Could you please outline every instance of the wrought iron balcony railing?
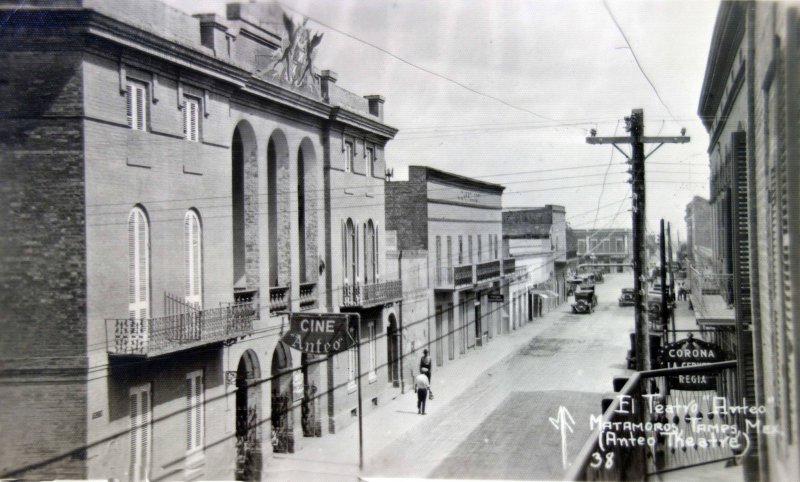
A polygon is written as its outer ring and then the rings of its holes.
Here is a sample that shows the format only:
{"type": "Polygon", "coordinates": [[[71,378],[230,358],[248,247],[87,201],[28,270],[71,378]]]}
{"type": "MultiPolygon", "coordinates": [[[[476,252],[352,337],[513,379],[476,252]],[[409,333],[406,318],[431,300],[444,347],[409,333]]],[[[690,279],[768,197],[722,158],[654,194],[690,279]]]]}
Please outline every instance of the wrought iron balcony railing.
{"type": "Polygon", "coordinates": [[[447,267],[439,268],[435,273],[434,285],[436,289],[454,290],[460,287],[472,285],[474,281],[474,268],[472,264],[451,267],[447,267]]]}
{"type": "Polygon", "coordinates": [[[184,350],[198,346],[238,338],[252,333],[254,320],[258,318],[258,308],[255,302],[240,302],[216,308],[169,315],[157,318],[137,319],[106,319],[108,341],[107,349],[110,355],[152,357],[184,350]]]}
{"type": "Polygon", "coordinates": [[[692,302],[696,317],[700,319],[733,318],[734,289],[733,285],[734,281],[733,275],[716,273],[708,271],[701,271],[690,266],[689,273],[689,278],[692,302]]]}
{"type": "Polygon", "coordinates": [[[360,285],[345,284],[342,289],[342,306],[350,308],[368,308],[396,301],[402,299],[402,282],[399,280],[393,280],[360,285]]]}
{"type": "Polygon", "coordinates": [[[501,271],[501,265],[500,260],[495,260],[493,261],[484,262],[476,264],[476,281],[478,283],[500,277],[501,271]]]}

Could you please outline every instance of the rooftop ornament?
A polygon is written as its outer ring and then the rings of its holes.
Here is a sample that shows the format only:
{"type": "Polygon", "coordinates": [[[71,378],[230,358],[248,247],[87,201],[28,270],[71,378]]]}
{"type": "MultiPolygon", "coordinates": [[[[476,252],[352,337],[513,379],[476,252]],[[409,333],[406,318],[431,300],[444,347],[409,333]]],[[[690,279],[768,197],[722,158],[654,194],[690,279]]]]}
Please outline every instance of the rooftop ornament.
{"type": "Polygon", "coordinates": [[[321,42],[323,34],[312,32],[306,27],[309,18],[304,19],[302,23],[296,23],[284,12],[283,19],[286,34],[283,38],[281,48],[275,51],[269,66],[258,76],[298,89],[308,91],[316,95],[320,95],[318,76],[314,71],[313,63],[316,53],[316,49],[321,42]]]}

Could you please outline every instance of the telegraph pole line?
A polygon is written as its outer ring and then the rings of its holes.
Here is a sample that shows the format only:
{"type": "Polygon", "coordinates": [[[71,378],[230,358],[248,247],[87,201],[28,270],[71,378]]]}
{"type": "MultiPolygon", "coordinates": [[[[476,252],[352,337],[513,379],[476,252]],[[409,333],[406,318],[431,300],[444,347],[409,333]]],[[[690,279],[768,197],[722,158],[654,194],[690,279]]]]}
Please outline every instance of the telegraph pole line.
{"type": "Polygon", "coordinates": [[[661,319],[662,331],[664,334],[663,344],[666,344],[666,335],[668,327],[669,314],[668,312],[669,302],[668,297],[667,274],[665,225],[663,217],[660,221],[659,248],[660,254],[660,269],[661,301],[660,307],[661,311],[661,319]]]}
{"type": "Polygon", "coordinates": [[[631,166],[632,202],[633,263],[634,273],[636,371],[643,371],[650,368],[649,328],[648,328],[644,269],[646,265],[645,240],[645,159],[666,143],[687,143],[691,139],[685,136],[685,130],[681,130],[681,136],[669,137],[644,137],[644,115],[642,109],[633,109],[630,116],[625,118],[626,130],[630,135],[626,137],[597,137],[594,128],[591,132],[591,137],[586,138],[587,144],[610,144],[624,155],[631,166]],[[645,155],[644,144],[658,144],[649,154],[645,155]],[[622,144],[628,144],[632,147],[630,156],[618,146],[622,144]]]}
{"type": "MultiPolygon", "coordinates": [[[[671,241],[671,227],[670,223],[667,223],[667,235],[668,257],[668,262],[670,277],[670,290],[671,296],[676,301],[675,280],[675,275],[673,265],[673,249],[671,241]]],[[[676,338],[677,334],[675,324],[675,309],[676,303],[672,302],[671,317],[673,336],[673,342],[677,341],[676,338]]]]}

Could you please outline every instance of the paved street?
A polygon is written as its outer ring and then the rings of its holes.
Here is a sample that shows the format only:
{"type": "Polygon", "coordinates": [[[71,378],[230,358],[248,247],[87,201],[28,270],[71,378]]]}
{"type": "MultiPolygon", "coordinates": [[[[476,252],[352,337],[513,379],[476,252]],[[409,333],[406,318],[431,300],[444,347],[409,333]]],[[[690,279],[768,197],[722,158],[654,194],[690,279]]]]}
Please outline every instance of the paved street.
{"type": "Polygon", "coordinates": [[[617,297],[621,288],[630,284],[630,273],[606,276],[606,282],[597,285],[598,307],[593,315],[573,315],[567,303],[544,319],[536,320],[543,326],[525,344],[500,362],[486,369],[465,391],[443,407],[433,402],[425,421],[405,433],[370,460],[365,472],[367,476],[398,477],[509,479],[558,479],[563,477],[560,433],[547,419],[557,417],[560,406],[564,406],[575,420],[574,433],[567,433],[568,461],[573,458],[589,435],[589,414],[600,414],[600,402],[604,394],[611,392],[612,377],[625,375],[625,356],[628,346],[628,334],[632,326],[633,307],[618,308],[617,297]]]}
{"type": "MultiPolygon", "coordinates": [[[[621,288],[630,284],[630,274],[613,274],[597,285],[598,307],[592,315],[574,315],[567,303],[513,333],[494,339],[488,346],[438,370],[433,386],[437,398],[428,405],[428,416],[416,414],[414,393],[407,392],[364,418],[365,460],[364,478],[377,477],[519,479],[559,479],[563,477],[561,434],[547,419],[557,417],[559,407],[564,406],[574,419],[573,432],[567,432],[567,459],[571,461],[589,435],[589,414],[600,415],[600,399],[611,393],[613,377],[626,375],[625,357],[628,346],[628,334],[632,327],[633,307],[618,308],[617,297],[621,288]]],[[[354,480],[358,475],[358,427],[353,424],[335,435],[309,441],[305,449],[293,455],[274,455],[265,468],[265,478],[269,480],[354,480]]]]}

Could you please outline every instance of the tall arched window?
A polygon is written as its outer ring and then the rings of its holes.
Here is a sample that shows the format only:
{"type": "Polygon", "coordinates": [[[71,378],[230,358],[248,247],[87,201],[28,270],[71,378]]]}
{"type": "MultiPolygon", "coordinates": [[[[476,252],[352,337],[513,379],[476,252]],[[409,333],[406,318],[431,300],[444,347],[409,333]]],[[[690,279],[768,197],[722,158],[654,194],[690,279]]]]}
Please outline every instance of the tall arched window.
{"type": "Polygon", "coordinates": [[[345,280],[345,284],[355,284],[358,272],[357,267],[356,229],[352,219],[347,219],[344,225],[343,234],[344,239],[343,241],[344,253],[343,260],[345,264],[344,268],[345,280]]]}
{"type": "Polygon", "coordinates": [[[364,239],[364,278],[365,284],[375,283],[376,279],[376,264],[375,227],[371,219],[369,220],[365,226],[364,239]]]}
{"type": "Polygon", "coordinates": [[[133,319],[144,319],[149,318],[150,299],[149,294],[150,290],[149,281],[150,270],[149,265],[149,227],[147,218],[143,210],[139,207],[135,207],[130,213],[128,219],[129,263],[129,317],[133,319]]]}
{"type": "Polygon", "coordinates": [[[202,229],[198,215],[193,209],[186,213],[184,220],[184,256],[185,278],[185,302],[199,309],[202,307],[202,229]]]}

